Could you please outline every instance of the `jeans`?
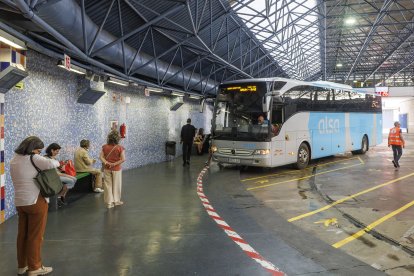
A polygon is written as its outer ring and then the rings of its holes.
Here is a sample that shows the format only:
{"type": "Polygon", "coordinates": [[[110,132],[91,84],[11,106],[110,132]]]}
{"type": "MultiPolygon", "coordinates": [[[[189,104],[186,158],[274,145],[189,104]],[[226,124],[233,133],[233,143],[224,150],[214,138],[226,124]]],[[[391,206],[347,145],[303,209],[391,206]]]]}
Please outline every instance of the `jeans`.
{"type": "Polygon", "coordinates": [[[398,166],[399,164],[398,162],[402,155],[402,146],[400,145],[390,145],[392,146],[394,161],[395,161],[398,166]]]}
{"type": "Polygon", "coordinates": [[[74,177],[72,178],[64,176],[60,176],[60,179],[62,183],[66,184],[68,189],[72,189],[75,185],[77,179],[74,177]]]}

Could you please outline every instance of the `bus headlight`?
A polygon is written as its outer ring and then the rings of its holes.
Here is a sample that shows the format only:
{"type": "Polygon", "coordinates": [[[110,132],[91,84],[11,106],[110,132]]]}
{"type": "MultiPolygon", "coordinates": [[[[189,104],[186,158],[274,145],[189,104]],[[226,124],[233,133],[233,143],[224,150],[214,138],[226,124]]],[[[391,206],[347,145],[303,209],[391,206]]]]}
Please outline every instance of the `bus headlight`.
{"type": "Polygon", "coordinates": [[[254,153],[256,155],[266,155],[270,153],[270,150],[268,149],[263,149],[259,150],[255,150],[254,153]]]}
{"type": "Polygon", "coordinates": [[[214,152],[217,152],[217,147],[214,145],[211,146],[211,150],[214,154],[214,152]]]}

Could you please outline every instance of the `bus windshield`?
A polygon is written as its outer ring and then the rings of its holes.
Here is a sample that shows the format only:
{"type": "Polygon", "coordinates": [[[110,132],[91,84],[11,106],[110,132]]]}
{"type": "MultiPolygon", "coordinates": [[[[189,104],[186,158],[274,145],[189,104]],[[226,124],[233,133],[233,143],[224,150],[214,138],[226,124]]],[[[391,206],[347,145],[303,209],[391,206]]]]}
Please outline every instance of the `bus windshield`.
{"type": "Polygon", "coordinates": [[[213,125],[214,134],[216,138],[232,140],[250,140],[263,141],[269,138],[270,130],[270,125],[267,119],[267,111],[263,109],[263,100],[266,94],[269,90],[269,83],[265,82],[256,82],[252,83],[227,84],[219,86],[219,93],[217,97],[213,125]]]}

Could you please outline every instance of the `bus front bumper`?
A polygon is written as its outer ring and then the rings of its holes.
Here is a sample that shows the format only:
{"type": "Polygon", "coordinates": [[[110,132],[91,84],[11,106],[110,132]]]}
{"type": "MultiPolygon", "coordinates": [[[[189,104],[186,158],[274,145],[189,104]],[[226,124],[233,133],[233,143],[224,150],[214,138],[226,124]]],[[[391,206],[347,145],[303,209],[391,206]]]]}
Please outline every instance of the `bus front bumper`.
{"type": "Polygon", "coordinates": [[[262,156],[258,155],[243,156],[231,155],[232,156],[215,153],[214,152],[213,157],[214,161],[225,164],[230,164],[247,166],[266,167],[271,167],[271,159],[270,155],[266,155],[262,156]]]}

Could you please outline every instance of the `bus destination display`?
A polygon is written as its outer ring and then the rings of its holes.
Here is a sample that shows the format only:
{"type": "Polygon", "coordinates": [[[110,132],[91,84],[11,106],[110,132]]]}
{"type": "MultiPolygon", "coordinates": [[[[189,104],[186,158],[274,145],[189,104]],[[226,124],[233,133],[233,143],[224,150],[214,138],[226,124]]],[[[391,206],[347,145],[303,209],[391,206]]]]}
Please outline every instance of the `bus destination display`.
{"type": "Polygon", "coordinates": [[[226,87],[225,86],[224,91],[230,91],[242,93],[246,93],[257,92],[257,86],[255,85],[247,85],[245,86],[232,86],[226,87]]]}

